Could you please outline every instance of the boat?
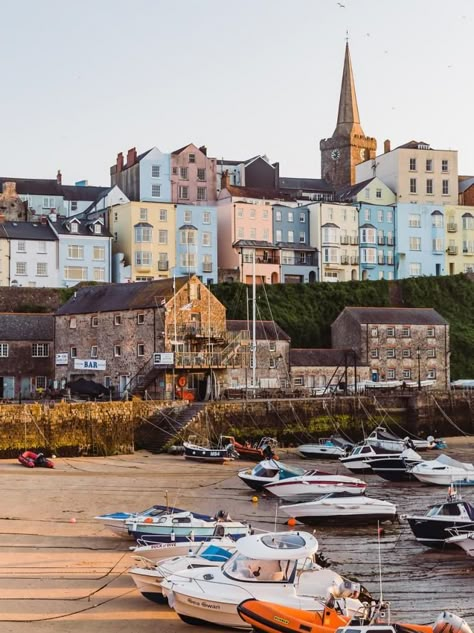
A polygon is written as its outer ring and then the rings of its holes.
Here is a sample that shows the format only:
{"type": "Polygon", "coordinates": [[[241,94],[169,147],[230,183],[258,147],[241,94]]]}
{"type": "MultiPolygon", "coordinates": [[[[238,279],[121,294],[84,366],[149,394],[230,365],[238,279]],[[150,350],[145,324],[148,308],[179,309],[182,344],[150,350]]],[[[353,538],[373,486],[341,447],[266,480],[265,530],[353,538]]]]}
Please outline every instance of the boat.
{"type": "Polygon", "coordinates": [[[126,538],[130,538],[126,522],[133,519],[140,519],[155,518],[167,514],[179,513],[184,512],[184,510],[166,505],[154,505],[140,512],[124,512],[122,511],[101,515],[94,517],[95,519],[103,522],[104,526],[108,528],[114,533],[126,538]]]}
{"type": "Polygon", "coordinates": [[[446,530],[452,535],[446,539],[446,545],[451,546],[456,546],[464,549],[469,556],[474,557],[474,530],[470,531],[466,531],[456,528],[446,530]]]}
{"type": "Polygon", "coordinates": [[[218,537],[214,536],[200,541],[191,540],[190,537],[179,542],[161,543],[148,543],[144,540],[140,540],[132,550],[134,555],[137,559],[150,561],[156,564],[165,559],[181,556],[187,556],[194,553],[206,543],[218,545],[223,548],[233,547],[236,540],[228,536],[218,537]]]}
{"type": "Polygon", "coordinates": [[[228,447],[224,448],[215,448],[200,446],[190,442],[183,442],[185,459],[203,462],[222,464],[233,460],[239,457],[238,453],[228,447]]]}
{"type": "Polygon", "coordinates": [[[293,477],[266,484],[263,489],[281,499],[292,502],[301,502],[311,500],[316,496],[336,492],[346,492],[361,493],[365,491],[367,485],[364,481],[349,476],[333,474],[315,469],[306,471],[303,475],[293,477]]]}
{"type": "Polygon", "coordinates": [[[297,447],[297,452],[301,457],[310,459],[315,458],[330,458],[334,459],[340,457],[346,456],[353,448],[354,444],[339,436],[332,436],[328,438],[320,438],[317,443],[310,443],[301,445],[297,447]]]}
{"type": "Polygon", "coordinates": [[[265,459],[278,459],[278,456],[273,452],[277,447],[278,443],[275,438],[267,437],[263,437],[258,443],[253,446],[248,442],[243,444],[236,441],[233,436],[221,436],[219,443],[220,447],[230,448],[232,447],[237,452],[240,459],[258,461],[265,459]]]}
{"type": "Polygon", "coordinates": [[[378,455],[367,458],[366,463],[370,467],[372,472],[386,480],[393,481],[413,481],[417,478],[411,473],[411,468],[415,465],[422,462],[423,458],[417,452],[410,448],[406,448],[402,453],[389,454],[385,455],[378,455]]]}
{"type": "Polygon", "coordinates": [[[474,465],[472,464],[461,462],[443,454],[439,456],[434,460],[426,460],[416,465],[411,469],[411,473],[421,482],[435,485],[458,486],[474,486],[474,465]]]}
{"type": "Polygon", "coordinates": [[[244,469],[238,472],[238,477],[248,486],[257,491],[261,491],[266,484],[297,476],[303,475],[306,471],[305,469],[288,465],[281,462],[271,459],[262,461],[251,469],[244,469]]]}
{"type": "Polygon", "coordinates": [[[328,494],[309,502],[281,506],[281,510],[291,517],[296,519],[306,524],[343,521],[350,519],[350,526],[357,522],[366,523],[378,520],[393,520],[396,516],[397,510],[395,505],[388,501],[375,499],[361,494],[354,495],[343,492],[328,494]]]}
{"type": "Polygon", "coordinates": [[[411,437],[400,438],[384,427],[378,426],[368,436],[364,442],[394,452],[401,452],[407,446],[415,450],[425,450],[439,448],[446,448],[446,443],[441,439],[436,439],[432,436],[428,436],[427,440],[410,438],[411,437]]]}
{"type": "Polygon", "coordinates": [[[303,632],[312,633],[332,633],[339,627],[343,626],[349,622],[351,618],[338,613],[336,609],[326,605],[323,611],[305,611],[300,609],[282,606],[274,603],[250,598],[239,604],[237,610],[242,620],[252,626],[253,630],[268,633],[282,633],[284,624],[284,631],[299,633],[303,632]]]}
{"type": "Polygon", "coordinates": [[[349,455],[344,457],[340,457],[339,460],[347,469],[356,474],[369,474],[373,472],[367,460],[373,457],[380,456],[393,455],[395,451],[369,444],[363,443],[363,444],[355,446],[349,455]]]}
{"type": "Polygon", "coordinates": [[[144,597],[154,602],[160,603],[167,602],[162,593],[161,584],[164,579],[171,575],[187,569],[209,568],[220,566],[231,557],[235,550],[235,542],[229,540],[229,545],[223,548],[221,540],[212,540],[208,542],[201,542],[196,549],[190,549],[187,555],[179,555],[156,562],[140,557],[141,566],[132,567],[129,572],[137,587],[144,597]]]}
{"type": "Polygon", "coordinates": [[[162,582],[162,590],[170,605],[184,622],[192,624],[216,624],[227,628],[250,629],[251,625],[239,618],[238,605],[244,600],[251,598],[274,601],[284,606],[301,608],[308,611],[322,611],[333,587],[344,588],[337,592],[345,597],[337,598],[335,606],[345,615],[352,616],[360,610],[362,603],[359,599],[360,585],[346,580],[332,570],[322,568],[313,561],[318,549],[318,542],[311,533],[297,532],[268,533],[248,536],[237,541],[235,554],[222,566],[211,569],[191,569],[170,576],[162,582]]]}
{"type": "Polygon", "coordinates": [[[145,541],[149,543],[167,543],[191,540],[200,541],[216,536],[230,536],[236,540],[250,533],[251,527],[247,524],[232,520],[225,511],[220,510],[214,517],[190,512],[183,512],[163,515],[156,518],[148,517],[144,519],[139,517],[127,520],[125,524],[130,535],[136,540],[145,541]]]}
{"type": "Polygon", "coordinates": [[[49,459],[45,457],[43,453],[35,453],[31,451],[25,451],[18,456],[18,461],[24,466],[29,468],[40,467],[50,468],[54,468],[54,463],[49,459]]]}
{"type": "Polygon", "coordinates": [[[408,515],[405,517],[417,541],[428,547],[439,549],[450,548],[457,546],[452,541],[448,542],[450,535],[449,530],[456,528],[465,531],[474,531],[474,508],[468,501],[463,501],[451,487],[448,492],[448,497],[446,501],[435,505],[431,505],[426,515],[408,515]]]}

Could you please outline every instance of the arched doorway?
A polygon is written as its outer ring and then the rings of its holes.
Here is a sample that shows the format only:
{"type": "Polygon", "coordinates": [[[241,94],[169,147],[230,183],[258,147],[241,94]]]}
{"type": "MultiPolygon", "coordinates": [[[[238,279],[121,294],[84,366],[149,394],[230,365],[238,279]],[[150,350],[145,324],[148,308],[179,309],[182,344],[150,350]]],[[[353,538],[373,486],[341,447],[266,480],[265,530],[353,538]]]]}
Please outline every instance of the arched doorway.
{"type": "Polygon", "coordinates": [[[362,280],[367,280],[368,278],[368,272],[367,270],[363,270],[362,273],[362,280]]]}
{"type": "Polygon", "coordinates": [[[316,281],[316,275],[315,271],[310,271],[309,276],[309,283],[315,283],[316,281]]]}
{"type": "Polygon", "coordinates": [[[357,270],[355,269],[353,269],[351,273],[351,280],[357,280],[357,270]]]}
{"type": "Polygon", "coordinates": [[[277,272],[273,272],[271,275],[271,284],[277,284],[278,282],[278,274],[277,272]]]}

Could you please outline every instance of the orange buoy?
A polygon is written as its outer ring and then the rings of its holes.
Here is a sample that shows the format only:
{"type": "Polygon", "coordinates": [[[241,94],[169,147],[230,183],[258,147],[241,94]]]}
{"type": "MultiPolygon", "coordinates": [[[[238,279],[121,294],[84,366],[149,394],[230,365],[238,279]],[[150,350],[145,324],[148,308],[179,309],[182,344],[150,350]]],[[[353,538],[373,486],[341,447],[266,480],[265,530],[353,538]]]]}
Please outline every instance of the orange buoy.
{"type": "Polygon", "coordinates": [[[153,523],[153,519],[151,517],[147,517],[144,521],[144,523],[153,523]]]}
{"type": "Polygon", "coordinates": [[[288,526],[292,527],[296,526],[297,521],[296,520],[296,519],[292,517],[290,518],[289,518],[287,522],[288,526]]]}
{"type": "Polygon", "coordinates": [[[251,500],[253,503],[257,503],[258,501],[259,500],[257,496],[253,496],[251,499],[251,500]]]}

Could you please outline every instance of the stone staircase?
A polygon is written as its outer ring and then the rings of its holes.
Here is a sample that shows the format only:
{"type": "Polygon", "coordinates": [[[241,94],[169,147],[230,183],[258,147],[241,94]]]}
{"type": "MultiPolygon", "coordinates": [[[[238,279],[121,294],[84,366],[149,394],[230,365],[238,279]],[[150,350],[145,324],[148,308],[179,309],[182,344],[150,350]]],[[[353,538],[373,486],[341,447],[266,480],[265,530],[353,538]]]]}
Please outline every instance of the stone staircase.
{"type": "Polygon", "coordinates": [[[179,406],[171,407],[161,410],[150,416],[136,429],[135,436],[135,449],[144,449],[156,454],[162,452],[165,445],[170,443],[189,423],[193,421],[206,406],[206,403],[198,402],[179,406]]]}

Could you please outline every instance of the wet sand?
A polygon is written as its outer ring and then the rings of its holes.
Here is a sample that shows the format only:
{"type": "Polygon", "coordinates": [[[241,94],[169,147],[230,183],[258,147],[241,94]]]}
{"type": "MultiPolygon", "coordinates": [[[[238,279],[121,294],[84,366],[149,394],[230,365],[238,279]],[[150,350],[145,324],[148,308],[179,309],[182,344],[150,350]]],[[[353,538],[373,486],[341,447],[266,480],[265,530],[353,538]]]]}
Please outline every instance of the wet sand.
{"type": "MultiPolygon", "coordinates": [[[[118,510],[131,511],[141,510],[155,503],[164,503],[166,489],[171,504],[210,514],[222,508],[260,528],[273,529],[276,517],[277,529],[284,529],[287,515],[277,514],[277,501],[259,496],[259,503],[251,503],[253,493],[234,474],[248,462],[233,463],[220,466],[187,462],[182,457],[139,452],[134,455],[105,458],[56,459],[56,469],[26,469],[13,460],[0,461],[0,632],[18,633],[33,630],[43,633],[174,633],[217,630],[210,627],[191,627],[185,624],[167,607],[156,605],[142,598],[126,571],[134,562],[128,547],[133,544],[114,535],[93,519],[94,515],[118,510]]],[[[393,616],[430,624],[443,609],[454,610],[474,625],[474,558],[469,558],[462,550],[442,553],[427,549],[416,543],[404,521],[385,526],[381,542],[382,573],[385,598],[391,600],[393,616]]],[[[378,593],[377,527],[347,527],[323,527],[316,530],[321,550],[339,573],[357,578],[372,592],[378,593]]],[[[429,504],[445,499],[446,488],[425,486],[418,483],[397,484],[384,481],[375,476],[361,476],[369,482],[368,495],[396,502],[400,514],[425,511],[429,504]]],[[[450,439],[447,454],[465,461],[474,462],[474,438],[450,439]]],[[[293,454],[281,455],[286,461],[307,467],[318,466],[332,472],[351,474],[337,462],[301,460],[293,454]]],[[[464,498],[474,503],[474,488],[464,490],[464,498]]]]}

